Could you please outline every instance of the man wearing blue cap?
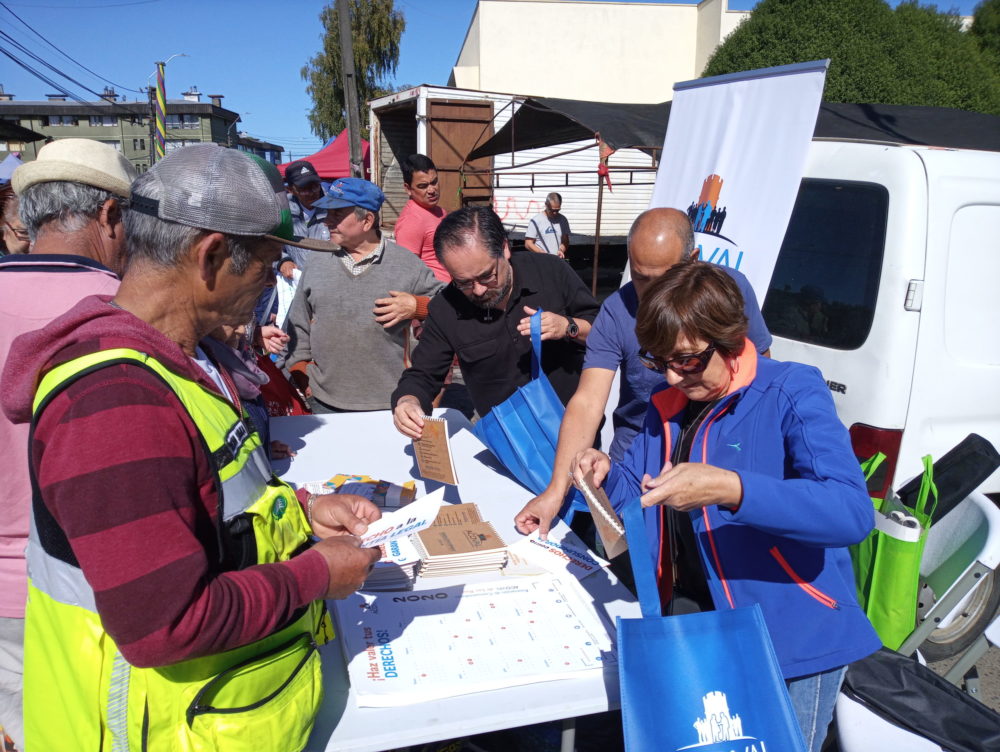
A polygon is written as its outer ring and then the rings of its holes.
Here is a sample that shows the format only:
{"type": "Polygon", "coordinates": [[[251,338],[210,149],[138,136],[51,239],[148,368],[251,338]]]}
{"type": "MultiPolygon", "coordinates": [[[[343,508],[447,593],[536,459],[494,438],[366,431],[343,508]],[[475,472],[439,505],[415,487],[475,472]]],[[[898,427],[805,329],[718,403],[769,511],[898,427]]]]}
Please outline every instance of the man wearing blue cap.
{"type": "Polygon", "coordinates": [[[413,253],[381,236],[377,217],[385,196],[373,183],[358,178],[345,178],[335,181],[327,194],[313,205],[327,211],[324,221],[330,232],[330,240],[340,248],[332,254],[315,254],[302,278],[289,313],[289,371],[306,394],[314,413],[388,409],[392,392],[408,360],[410,319],[425,319],[429,300],[443,285],[413,253]]]}

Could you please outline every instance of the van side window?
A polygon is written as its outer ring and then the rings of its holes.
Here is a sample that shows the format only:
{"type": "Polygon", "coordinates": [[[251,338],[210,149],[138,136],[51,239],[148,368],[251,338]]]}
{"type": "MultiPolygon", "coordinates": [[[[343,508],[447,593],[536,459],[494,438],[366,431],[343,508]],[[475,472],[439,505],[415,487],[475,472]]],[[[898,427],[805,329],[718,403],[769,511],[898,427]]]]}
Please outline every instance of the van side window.
{"type": "Polygon", "coordinates": [[[884,186],[872,183],[813,179],[807,178],[802,181],[762,310],[763,316],[772,334],[799,341],[845,350],[856,349],[865,342],[873,321],[883,258],[888,206],[888,192],[884,186]]]}

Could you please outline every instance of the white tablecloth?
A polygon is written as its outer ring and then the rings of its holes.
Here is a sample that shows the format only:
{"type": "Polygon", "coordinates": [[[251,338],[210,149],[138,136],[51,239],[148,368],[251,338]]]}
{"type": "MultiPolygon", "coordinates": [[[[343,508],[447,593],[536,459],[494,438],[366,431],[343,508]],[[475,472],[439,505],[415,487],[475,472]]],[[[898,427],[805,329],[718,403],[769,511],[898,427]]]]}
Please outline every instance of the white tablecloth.
{"type": "MultiPolygon", "coordinates": [[[[358,708],[352,695],[340,646],[335,642],[322,649],[326,694],[308,750],[372,752],[604,711],[618,707],[617,669],[585,678],[521,686],[394,708],[358,708]]],[[[421,494],[441,485],[419,479],[410,441],[396,431],[389,412],[371,412],[271,419],[271,437],[288,443],[298,455],[289,461],[275,462],[276,471],[292,484],[327,479],[338,473],[363,474],[397,483],[415,479],[421,494]]],[[[508,544],[520,538],[512,518],[532,495],[508,476],[470,430],[469,422],[455,410],[440,410],[435,414],[446,418],[460,486],[445,488],[447,502],[474,502],[508,544]]],[[[595,606],[613,624],[616,616],[639,617],[639,609],[630,593],[607,572],[599,572],[582,581],[595,606]]],[[[435,578],[432,587],[453,584],[452,578],[435,578]]],[[[478,575],[481,580],[496,576],[478,575]]]]}

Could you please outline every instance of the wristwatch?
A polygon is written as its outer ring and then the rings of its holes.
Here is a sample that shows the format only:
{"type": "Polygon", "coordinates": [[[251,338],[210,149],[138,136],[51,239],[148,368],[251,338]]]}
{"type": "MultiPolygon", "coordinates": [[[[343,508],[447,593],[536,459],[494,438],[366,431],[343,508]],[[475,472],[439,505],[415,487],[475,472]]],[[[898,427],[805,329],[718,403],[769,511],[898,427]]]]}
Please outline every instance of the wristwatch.
{"type": "Polygon", "coordinates": [[[568,327],[564,338],[573,339],[577,337],[579,333],[579,326],[572,317],[566,316],[568,323],[568,327]]]}

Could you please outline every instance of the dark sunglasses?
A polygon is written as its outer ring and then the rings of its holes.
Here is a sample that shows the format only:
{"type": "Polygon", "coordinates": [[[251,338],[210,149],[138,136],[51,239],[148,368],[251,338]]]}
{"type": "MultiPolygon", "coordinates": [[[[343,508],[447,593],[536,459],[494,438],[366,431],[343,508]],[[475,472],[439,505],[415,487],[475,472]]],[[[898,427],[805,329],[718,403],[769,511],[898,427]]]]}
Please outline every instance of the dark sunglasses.
{"type": "Polygon", "coordinates": [[[711,344],[701,352],[688,354],[682,354],[666,360],[645,352],[640,352],[638,357],[644,366],[657,373],[663,374],[669,369],[680,375],[691,375],[700,373],[704,371],[716,350],[716,344],[711,344]]]}

